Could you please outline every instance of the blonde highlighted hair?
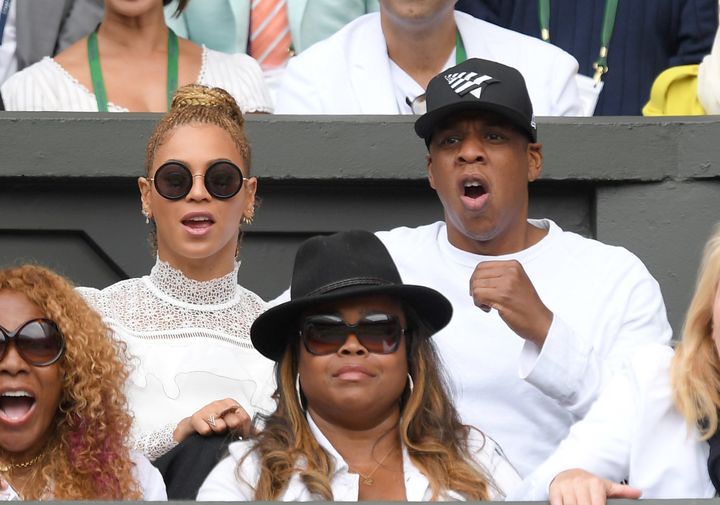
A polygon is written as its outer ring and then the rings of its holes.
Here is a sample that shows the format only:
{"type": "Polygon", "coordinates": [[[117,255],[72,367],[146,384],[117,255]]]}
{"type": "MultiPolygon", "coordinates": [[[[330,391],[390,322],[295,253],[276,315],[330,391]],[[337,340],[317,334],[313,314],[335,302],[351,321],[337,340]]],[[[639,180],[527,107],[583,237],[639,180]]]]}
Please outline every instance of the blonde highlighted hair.
{"type": "MultiPolygon", "coordinates": [[[[475,464],[468,445],[468,437],[472,428],[461,423],[457,412],[449,397],[445,379],[442,374],[439,357],[429,336],[430,332],[406,307],[405,311],[409,321],[415,321],[413,335],[408,337],[408,370],[414,382],[412,390],[406,388],[401,398],[401,421],[398,429],[400,438],[412,461],[428,479],[434,500],[440,498],[443,491],[451,490],[460,493],[469,500],[489,500],[491,479],[484,470],[475,464]]],[[[285,490],[293,474],[298,473],[310,493],[330,502],[334,499],[329,478],[334,471],[332,458],[319,444],[312,433],[295,388],[295,381],[298,371],[298,340],[288,346],[276,369],[278,388],[275,394],[277,405],[275,412],[267,417],[264,429],[258,434],[254,448],[260,459],[261,467],[258,482],[249,484],[255,486],[255,500],[277,500],[285,490]]],[[[241,478],[239,470],[245,458],[239,462],[237,477],[241,478]]]]}
{"type": "Polygon", "coordinates": [[[688,310],[683,328],[682,339],[677,346],[671,369],[673,396],[678,410],[685,418],[690,426],[698,426],[705,440],[714,434],[718,428],[718,410],[720,406],[720,361],[717,348],[712,336],[713,330],[713,308],[720,279],[720,225],[718,225],[705,247],[698,275],[695,291],[688,310]]]}
{"type": "MultiPolygon", "coordinates": [[[[128,375],[123,363],[126,348],[111,337],[111,333],[96,312],[92,310],[66,279],[44,268],[36,266],[23,266],[0,270],[0,291],[8,290],[23,294],[60,328],[65,340],[65,352],[59,363],[62,370],[62,395],[51,429],[54,429],[41,460],[36,465],[36,474],[29,480],[32,488],[25,491],[25,500],[47,499],[70,500],[93,499],[109,500],[142,498],[141,490],[133,475],[134,464],[131,460],[129,437],[132,417],[128,414],[124,386],[128,375]]],[[[8,455],[7,451],[0,451],[0,456],[8,455]]]]}

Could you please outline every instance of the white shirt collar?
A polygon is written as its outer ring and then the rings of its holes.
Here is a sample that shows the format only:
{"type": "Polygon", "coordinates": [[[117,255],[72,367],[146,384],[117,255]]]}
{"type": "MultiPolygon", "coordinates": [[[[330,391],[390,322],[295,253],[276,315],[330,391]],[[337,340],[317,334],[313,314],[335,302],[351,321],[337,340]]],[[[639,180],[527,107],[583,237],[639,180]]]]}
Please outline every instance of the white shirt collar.
{"type": "MultiPolygon", "coordinates": [[[[309,413],[306,416],[312,433],[321,447],[334,458],[334,474],[330,479],[335,501],[357,501],[359,490],[359,474],[350,472],[349,465],[332,445],[317,425],[309,413]]],[[[406,447],[402,445],[403,468],[406,494],[407,501],[426,501],[430,499],[429,481],[414,464],[410,458],[406,447]]],[[[282,500],[296,500],[296,493],[301,490],[295,488],[298,484],[307,492],[306,488],[295,473],[282,500]]],[[[452,491],[445,491],[440,499],[465,500],[461,495],[452,491]]]]}

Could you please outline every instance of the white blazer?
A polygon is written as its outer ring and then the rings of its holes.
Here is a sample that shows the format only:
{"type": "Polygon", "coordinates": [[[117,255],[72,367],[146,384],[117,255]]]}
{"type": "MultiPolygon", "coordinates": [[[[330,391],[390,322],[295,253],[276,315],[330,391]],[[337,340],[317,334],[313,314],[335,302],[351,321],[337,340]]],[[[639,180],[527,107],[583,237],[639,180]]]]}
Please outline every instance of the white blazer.
{"type": "Polygon", "coordinates": [[[571,428],[568,436],[551,456],[509,494],[509,501],[532,501],[547,500],[550,483],[559,472],[574,468],[581,468],[603,478],[618,482],[627,480],[628,484],[642,490],[642,498],[654,499],[711,498],[716,495],[707,470],[709,447],[694,426],[689,426],[674,406],[670,373],[673,352],[671,348],[656,343],[638,348],[629,360],[626,369],[614,375],[585,417],[571,428]]]}
{"type": "MultiPolygon", "coordinates": [[[[277,93],[276,114],[399,114],[391,74],[390,63],[378,13],[370,13],[355,20],[331,37],[318,43],[290,60],[277,93]]],[[[492,60],[517,68],[525,78],[535,114],[541,116],[581,115],[580,103],[575,77],[578,67],[577,61],[570,55],[557,47],[534,38],[485,22],[467,14],[455,11],[455,19],[468,56],[492,60]]]]}

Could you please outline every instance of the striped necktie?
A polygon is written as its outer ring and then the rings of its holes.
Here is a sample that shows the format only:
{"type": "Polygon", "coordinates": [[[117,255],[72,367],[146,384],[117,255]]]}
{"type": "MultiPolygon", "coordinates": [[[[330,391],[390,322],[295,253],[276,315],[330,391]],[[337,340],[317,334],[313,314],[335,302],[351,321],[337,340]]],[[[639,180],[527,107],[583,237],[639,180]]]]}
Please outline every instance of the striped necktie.
{"type": "Polygon", "coordinates": [[[253,0],[251,6],[249,54],[259,62],[263,70],[267,70],[284,66],[290,55],[291,39],[287,10],[287,0],[253,0]]]}

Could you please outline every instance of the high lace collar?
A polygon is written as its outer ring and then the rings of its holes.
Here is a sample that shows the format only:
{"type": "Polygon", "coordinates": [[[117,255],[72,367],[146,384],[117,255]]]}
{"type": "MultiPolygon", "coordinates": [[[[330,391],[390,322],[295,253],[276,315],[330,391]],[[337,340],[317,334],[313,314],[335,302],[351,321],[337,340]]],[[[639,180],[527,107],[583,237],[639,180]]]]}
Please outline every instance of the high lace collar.
{"type": "Polygon", "coordinates": [[[174,268],[167,263],[158,259],[153,267],[149,276],[150,282],[166,295],[185,303],[197,305],[216,305],[230,302],[235,296],[238,289],[237,283],[239,263],[235,264],[233,271],[219,278],[207,281],[198,281],[185,276],[182,271],[174,268]]]}

